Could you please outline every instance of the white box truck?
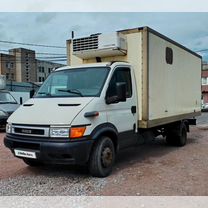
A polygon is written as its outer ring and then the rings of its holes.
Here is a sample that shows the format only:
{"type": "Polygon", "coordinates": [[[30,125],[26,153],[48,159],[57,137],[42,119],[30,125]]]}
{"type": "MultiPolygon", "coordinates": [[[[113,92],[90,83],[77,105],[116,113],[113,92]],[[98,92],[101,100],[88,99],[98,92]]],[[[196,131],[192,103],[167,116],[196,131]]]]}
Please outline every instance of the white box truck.
{"type": "Polygon", "coordinates": [[[90,172],[93,176],[104,177],[111,173],[116,153],[121,149],[144,142],[147,135],[157,136],[161,135],[165,137],[168,144],[182,146],[186,144],[189,125],[195,125],[195,117],[201,114],[201,56],[157,32],[147,27],[118,31],[112,34],[95,34],[88,37],[67,40],[68,66],[57,69],[48,77],[34,97],[21,106],[8,120],[6,136],[4,140],[5,145],[13,152],[15,156],[23,159],[26,164],[33,166],[45,163],[74,164],[87,164],[90,172]]]}

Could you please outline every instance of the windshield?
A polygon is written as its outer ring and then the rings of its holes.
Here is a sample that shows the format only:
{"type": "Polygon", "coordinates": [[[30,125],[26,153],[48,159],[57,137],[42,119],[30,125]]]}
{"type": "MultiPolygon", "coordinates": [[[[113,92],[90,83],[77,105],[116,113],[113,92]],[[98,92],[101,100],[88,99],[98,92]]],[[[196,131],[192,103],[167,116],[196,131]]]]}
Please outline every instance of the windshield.
{"type": "Polygon", "coordinates": [[[50,75],[43,84],[40,88],[38,92],[36,93],[35,97],[90,97],[96,97],[100,96],[101,91],[108,74],[110,68],[108,67],[94,67],[90,68],[85,68],[71,69],[54,72],[50,74],[50,75]]]}
{"type": "Polygon", "coordinates": [[[18,103],[16,101],[10,93],[6,92],[0,92],[0,103],[18,103]]]}

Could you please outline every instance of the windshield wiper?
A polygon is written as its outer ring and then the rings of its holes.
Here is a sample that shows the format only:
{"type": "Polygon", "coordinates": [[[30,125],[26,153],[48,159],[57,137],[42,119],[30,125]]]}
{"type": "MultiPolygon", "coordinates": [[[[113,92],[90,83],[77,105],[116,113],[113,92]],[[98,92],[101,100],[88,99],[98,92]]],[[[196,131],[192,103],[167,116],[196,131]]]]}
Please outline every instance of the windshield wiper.
{"type": "Polygon", "coordinates": [[[9,102],[4,101],[6,102],[0,102],[0,103],[9,104],[17,104],[17,102],[13,102],[7,101],[9,102]]]}
{"type": "Polygon", "coordinates": [[[38,94],[49,96],[51,96],[51,94],[47,92],[38,92],[38,94]]]}
{"type": "Polygon", "coordinates": [[[58,91],[65,92],[66,92],[79,95],[79,96],[83,97],[83,94],[77,89],[58,89],[58,91]]]}

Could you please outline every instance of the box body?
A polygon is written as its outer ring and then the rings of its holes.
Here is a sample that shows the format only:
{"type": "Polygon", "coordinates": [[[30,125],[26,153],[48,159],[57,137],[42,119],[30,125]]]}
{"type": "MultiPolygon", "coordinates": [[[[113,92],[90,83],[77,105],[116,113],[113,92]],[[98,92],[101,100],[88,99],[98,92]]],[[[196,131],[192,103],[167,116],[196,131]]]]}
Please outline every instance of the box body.
{"type": "MultiPolygon", "coordinates": [[[[200,115],[201,109],[201,57],[183,46],[155,31],[147,27],[140,28],[130,29],[119,31],[117,31],[126,37],[127,45],[127,54],[114,56],[108,55],[101,58],[102,62],[123,61],[130,63],[134,71],[137,86],[138,112],[138,122],[140,128],[149,128],[200,115]]],[[[83,59],[73,55],[71,40],[67,41],[68,64],[74,66],[89,63],[96,63],[96,57],[92,58],[83,59]]]]}

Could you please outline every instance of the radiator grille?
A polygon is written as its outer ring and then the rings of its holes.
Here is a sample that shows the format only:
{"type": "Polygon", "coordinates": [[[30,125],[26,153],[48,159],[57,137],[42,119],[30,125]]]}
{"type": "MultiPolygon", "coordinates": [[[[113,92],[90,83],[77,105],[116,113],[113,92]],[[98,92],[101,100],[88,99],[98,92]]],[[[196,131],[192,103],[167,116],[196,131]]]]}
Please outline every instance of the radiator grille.
{"type": "Polygon", "coordinates": [[[82,51],[90,50],[94,49],[98,49],[98,35],[94,35],[92,36],[91,36],[83,38],[74,39],[73,42],[73,52],[82,51]]]}

